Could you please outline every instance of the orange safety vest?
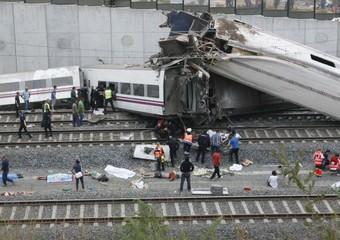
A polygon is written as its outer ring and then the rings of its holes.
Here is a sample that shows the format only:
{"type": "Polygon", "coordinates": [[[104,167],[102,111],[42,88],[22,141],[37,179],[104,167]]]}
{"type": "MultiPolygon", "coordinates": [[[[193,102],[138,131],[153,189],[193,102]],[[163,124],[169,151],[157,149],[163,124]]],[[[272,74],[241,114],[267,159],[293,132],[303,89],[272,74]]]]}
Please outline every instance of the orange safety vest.
{"type": "Polygon", "coordinates": [[[164,153],[164,151],[162,147],[156,147],[154,151],[154,154],[155,158],[161,158],[164,153]]]}
{"type": "Polygon", "coordinates": [[[191,145],[193,138],[192,134],[185,134],[184,139],[183,137],[183,142],[190,143],[191,145]]]}

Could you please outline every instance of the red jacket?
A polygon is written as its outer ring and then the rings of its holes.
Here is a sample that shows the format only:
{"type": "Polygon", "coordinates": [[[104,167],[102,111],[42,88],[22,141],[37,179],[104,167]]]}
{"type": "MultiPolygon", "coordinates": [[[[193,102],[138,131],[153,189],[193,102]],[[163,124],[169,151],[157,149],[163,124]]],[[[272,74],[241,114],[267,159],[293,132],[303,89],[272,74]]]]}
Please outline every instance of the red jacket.
{"type": "Polygon", "coordinates": [[[214,167],[220,166],[221,160],[221,153],[217,152],[214,152],[213,156],[212,154],[212,162],[214,167]]]}

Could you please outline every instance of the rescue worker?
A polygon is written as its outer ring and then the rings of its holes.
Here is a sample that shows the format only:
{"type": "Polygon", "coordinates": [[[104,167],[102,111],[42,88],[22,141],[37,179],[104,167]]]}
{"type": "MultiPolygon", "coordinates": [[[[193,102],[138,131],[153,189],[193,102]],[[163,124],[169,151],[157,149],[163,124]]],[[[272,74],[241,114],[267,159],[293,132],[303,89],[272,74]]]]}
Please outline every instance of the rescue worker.
{"type": "Polygon", "coordinates": [[[77,101],[73,102],[72,107],[72,113],[73,121],[72,119],[73,127],[77,127],[75,126],[79,127],[79,114],[77,102],[75,102],[77,101]]]}
{"type": "Polygon", "coordinates": [[[196,159],[196,161],[197,163],[201,154],[201,161],[202,165],[204,163],[205,155],[207,149],[210,145],[210,138],[208,134],[204,131],[199,135],[198,140],[198,149],[196,159]]]}
{"type": "Polygon", "coordinates": [[[154,156],[157,162],[157,171],[163,171],[165,170],[164,165],[164,159],[165,161],[164,157],[164,151],[163,147],[161,147],[160,143],[157,143],[155,148],[154,151],[154,156]]]}
{"type": "Polygon", "coordinates": [[[42,126],[44,127],[45,133],[45,138],[50,137],[48,136],[52,137],[51,120],[51,109],[49,101],[49,99],[47,99],[44,104],[43,107],[43,115],[42,126]],[[48,133],[47,129],[48,131],[49,129],[49,135],[48,133]]]}
{"type": "Polygon", "coordinates": [[[176,138],[172,136],[170,136],[170,138],[167,142],[167,143],[169,147],[170,152],[170,156],[172,167],[175,167],[175,159],[177,156],[177,151],[179,148],[179,144],[176,138]]]}
{"type": "Polygon", "coordinates": [[[332,173],[330,174],[335,174],[335,173],[339,174],[340,172],[340,158],[338,153],[336,153],[331,157],[329,165],[327,166],[329,170],[332,173]]]}
{"type": "Polygon", "coordinates": [[[56,99],[56,94],[57,90],[56,92],[57,86],[55,85],[54,84],[53,89],[51,93],[51,100],[52,110],[53,112],[56,104],[57,97],[56,99]]]}
{"type": "Polygon", "coordinates": [[[221,154],[220,150],[217,150],[213,153],[212,158],[212,163],[214,167],[214,171],[212,177],[211,175],[210,179],[213,179],[217,173],[218,178],[222,178],[222,176],[220,174],[220,169],[219,169],[221,161],[221,154]]]}
{"type": "Polygon", "coordinates": [[[327,165],[329,165],[329,155],[331,151],[328,149],[323,153],[324,157],[324,158],[322,162],[322,169],[325,170],[327,165]]]}
{"type": "Polygon", "coordinates": [[[77,98],[76,89],[75,87],[72,87],[71,94],[71,101],[72,103],[76,102],[77,98]]]}
{"type": "Polygon", "coordinates": [[[217,131],[216,129],[216,133],[212,135],[211,140],[211,152],[214,153],[215,151],[220,149],[222,143],[222,139],[220,134],[218,129],[217,131]]]}
{"type": "Polygon", "coordinates": [[[14,181],[13,180],[8,178],[9,168],[9,161],[4,155],[2,158],[2,166],[1,170],[3,171],[2,176],[3,185],[6,186],[7,186],[7,181],[8,181],[14,184],[14,181]]]}
{"type": "Polygon", "coordinates": [[[29,99],[31,94],[30,93],[28,90],[28,88],[25,88],[25,91],[21,94],[21,98],[22,97],[24,101],[25,107],[24,106],[25,111],[28,111],[29,109],[29,99]]]}
{"type": "Polygon", "coordinates": [[[186,179],[187,182],[187,189],[190,193],[191,189],[191,181],[190,177],[191,173],[194,169],[194,165],[190,162],[189,154],[185,154],[185,160],[181,163],[180,167],[180,171],[182,172],[181,178],[180,189],[180,194],[183,190],[183,186],[186,179]]]}
{"type": "Polygon", "coordinates": [[[324,158],[324,156],[322,152],[321,148],[318,148],[316,152],[313,154],[313,158],[314,164],[316,168],[320,168],[322,167],[322,163],[324,158]]]}
{"type": "Polygon", "coordinates": [[[24,132],[30,137],[28,138],[32,138],[31,134],[27,131],[27,126],[25,118],[25,113],[22,111],[20,111],[19,114],[20,125],[18,134],[20,139],[22,138],[21,134],[23,128],[24,130],[24,132]]]}
{"type": "Polygon", "coordinates": [[[83,124],[83,120],[85,115],[85,109],[84,104],[82,98],[79,98],[77,102],[78,109],[79,123],[78,121],[79,125],[80,126],[84,125],[83,124]]]}
{"type": "Polygon", "coordinates": [[[109,87],[108,86],[105,90],[104,95],[105,95],[105,99],[104,114],[106,113],[106,109],[108,105],[108,103],[110,103],[112,110],[113,111],[114,111],[113,98],[113,93],[111,88],[109,87]]]}
{"type": "Polygon", "coordinates": [[[20,96],[19,92],[16,92],[15,101],[16,116],[17,118],[19,117],[20,103],[20,96]]]}
{"type": "Polygon", "coordinates": [[[230,144],[231,148],[230,151],[230,163],[234,162],[233,161],[233,155],[235,155],[235,160],[236,164],[239,164],[239,158],[238,154],[239,150],[239,138],[240,137],[236,136],[236,131],[234,130],[232,130],[232,136],[230,140],[230,144]]]}
{"type": "Polygon", "coordinates": [[[191,135],[192,130],[191,128],[187,128],[186,131],[185,135],[184,133],[183,144],[183,151],[189,153],[190,153],[190,151],[192,144],[193,138],[192,133],[191,135]]]}

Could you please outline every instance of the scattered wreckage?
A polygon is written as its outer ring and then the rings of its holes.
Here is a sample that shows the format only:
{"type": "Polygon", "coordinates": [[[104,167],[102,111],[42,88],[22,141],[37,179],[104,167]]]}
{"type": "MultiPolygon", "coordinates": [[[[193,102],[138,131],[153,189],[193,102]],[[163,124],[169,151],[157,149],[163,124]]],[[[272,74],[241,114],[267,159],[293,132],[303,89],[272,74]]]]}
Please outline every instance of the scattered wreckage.
{"type": "Polygon", "coordinates": [[[340,63],[339,59],[298,43],[280,38],[270,33],[265,32],[245,23],[235,20],[228,20],[222,15],[214,17],[208,13],[194,14],[181,11],[172,11],[167,14],[167,22],[160,27],[170,27],[170,33],[167,39],[163,39],[158,42],[162,52],[150,57],[151,66],[156,69],[167,69],[166,81],[174,83],[167,85],[167,93],[166,100],[171,99],[174,106],[178,107],[178,113],[191,114],[206,114],[210,119],[219,118],[229,114],[235,110],[243,109],[275,103],[282,100],[312,109],[331,116],[340,119],[340,88],[338,82],[340,75],[340,63]]]}

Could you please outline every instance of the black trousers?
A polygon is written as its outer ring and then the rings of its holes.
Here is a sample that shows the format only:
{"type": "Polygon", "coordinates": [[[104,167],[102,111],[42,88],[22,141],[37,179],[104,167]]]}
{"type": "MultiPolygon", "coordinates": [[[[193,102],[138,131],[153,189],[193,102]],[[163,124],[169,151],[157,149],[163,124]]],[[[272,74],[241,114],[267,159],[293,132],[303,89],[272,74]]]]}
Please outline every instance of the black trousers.
{"type": "Polygon", "coordinates": [[[197,153],[196,159],[196,163],[199,159],[199,158],[201,154],[201,162],[204,163],[205,155],[206,151],[206,147],[200,146],[199,147],[197,153]]]}
{"type": "Polygon", "coordinates": [[[157,158],[157,171],[165,171],[165,167],[164,162],[163,160],[162,162],[160,158],[157,158]]]}
{"type": "Polygon", "coordinates": [[[105,103],[104,112],[106,112],[106,109],[108,105],[109,102],[110,104],[113,112],[114,110],[113,99],[111,98],[109,99],[105,99],[105,103]]]}
{"type": "Polygon", "coordinates": [[[3,171],[2,178],[3,183],[6,187],[7,183],[7,181],[8,181],[13,183],[14,181],[13,180],[8,178],[7,175],[8,175],[8,171],[3,171]]]}
{"type": "Polygon", "coordinates": [[[182,192],[183,190],[183,186],[186,179],[187,183],[187,190],[190,191],[191,191],[191,183],[190,174],[191,176],[190,172],[185,173],[183,172],[181,176],[180,191],[182,192]]]}
{"type": "Polygon", "coordinates": [[[231,149],[230,152],[230,161],[232,164],[233,160],[233,155],[235,155],[235,161],[238,165],[239,164],[239,160],[238,156],[239,148],[235,148],[237,149],[231,149]]]}
{"type": "Polygon", "coordinates": [[[212,179],[216,176],[216,173],[219,178],[221,177],[220,172],[219,166],[214,166],[214,170],[213,175],[209,178],[212,179]]]}
{"type": "Polygon", "coordinates": [[[24,131],[31,139],[31,136],[29,132],[27,130],[26,126],[24,124],[20,124],[19,130],[18,135],[19,133],[19,138],[21,138],[22,129],[23,131],[24,129],[24,131]]]}
{"type": "Polygon", "coordinates": [[[177,150],[173,149],[170,148],[170,156],[172,167],[176,166],[175,165],[175,159],[177,154],[176,153],[177,150]]]}
{"type": "Polygon", "coordinates": [[[79,178],[76,178],[76,191],[78,191],[79,187],[79,180],[80,180],[82,187],[83,190],[84,188],[84,181],[83,176],[79,178]]]}

